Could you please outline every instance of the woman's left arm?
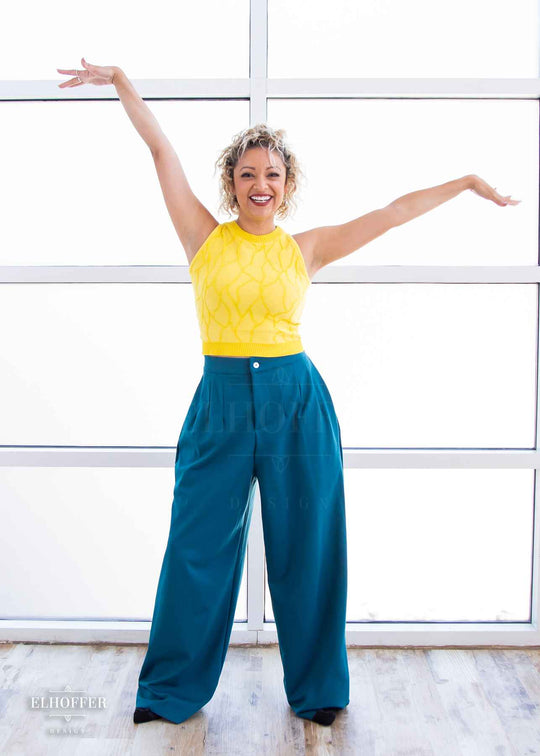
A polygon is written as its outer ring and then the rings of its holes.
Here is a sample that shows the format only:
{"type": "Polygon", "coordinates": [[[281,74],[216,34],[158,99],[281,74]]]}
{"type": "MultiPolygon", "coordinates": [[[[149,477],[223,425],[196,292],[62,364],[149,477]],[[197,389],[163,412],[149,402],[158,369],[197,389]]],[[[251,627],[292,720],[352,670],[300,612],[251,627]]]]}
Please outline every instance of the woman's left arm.
{"type": "Polygon", "coordinates": [[[463,191],[470,189],[483,198],[491,200],[501,206],[518,204],[521,200],[514,200],[509,196],[501,196],[482,179],[473,173],[443,184],[409,193],[398,198],[386,206],[378,209],[340,225],[318,227],[297,235],[310,252],[313,263],[312,268],[315,273],[326,265],[348,255],[393,228],[409,221],[429,211],[456,196],[463,191]]]}
{"type": "Polygon", "coordinates": [[[400,225],[421,215],[458,195],[463,191],[469,189],[473,191],[483,198],[491,200],[501,206],[518,204],[521,200],[512,200],[510,195],[504,197],[497,193],[496,189],[491,187],[477,175],[471,174],[458,179],[452,180],[443,184],[407,194],[394,200],[392,204],[396,211],[397,221],[396,225],[400,225]]]}

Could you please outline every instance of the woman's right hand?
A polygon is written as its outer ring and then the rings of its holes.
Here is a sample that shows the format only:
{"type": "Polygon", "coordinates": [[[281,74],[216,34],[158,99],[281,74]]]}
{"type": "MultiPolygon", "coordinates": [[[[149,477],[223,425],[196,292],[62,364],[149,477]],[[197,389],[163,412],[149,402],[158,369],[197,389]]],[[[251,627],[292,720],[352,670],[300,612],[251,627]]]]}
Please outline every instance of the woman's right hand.
{"type": "Polygon", "coordinates": [[[114,76],[117,68],[113,66],[106,67],[98,66],[87,63],[83,57],[81,60],[84,70],[64,69],[56,69],[60,73],[71,75],[75,77],[58,85],[60,88],[73,87],[79,86],[85,83],[100,85],[113,84],[114,76]],[[81,80],[77,80],[77,73],[81,80]]]}

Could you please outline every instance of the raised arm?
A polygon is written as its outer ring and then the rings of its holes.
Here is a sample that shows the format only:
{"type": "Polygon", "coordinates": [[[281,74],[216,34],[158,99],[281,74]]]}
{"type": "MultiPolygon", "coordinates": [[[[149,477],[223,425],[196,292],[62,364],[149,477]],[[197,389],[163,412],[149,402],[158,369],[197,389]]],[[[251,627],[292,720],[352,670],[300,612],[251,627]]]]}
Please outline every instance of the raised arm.
{"type": "Polygon", "coordinates": [[[482,179],[473,173],[443,184],[409,193],[398,198],[386,206],[375,210],[341,225],[318,227],[300,234],[307,248],[311,248],[315,272],[330,263],[348,255],[395,227],[403,224],[431,210],[466,190],[470,189],[482,197],[502,206],[519,204],[520,200],[513,200],[510,195],[501,196],[482,179]]]}
{"type": "Polygon", "coordinates": [[[193,259],[195,254],[218,222],[194,194],[189,184],[177,155],[154,115],[135,89],[123,70],[116,66],[104,67],[90,64],[82,58],[83,71],[57,69],[60,73],[79,74],[75,78],[63,83],[60,87],[72,87],[87,83],[98,85],[110,84],[114,85],[124,109],[136,129],[149,148],[152,155],[168,211],[189,262],[193,259]]]}

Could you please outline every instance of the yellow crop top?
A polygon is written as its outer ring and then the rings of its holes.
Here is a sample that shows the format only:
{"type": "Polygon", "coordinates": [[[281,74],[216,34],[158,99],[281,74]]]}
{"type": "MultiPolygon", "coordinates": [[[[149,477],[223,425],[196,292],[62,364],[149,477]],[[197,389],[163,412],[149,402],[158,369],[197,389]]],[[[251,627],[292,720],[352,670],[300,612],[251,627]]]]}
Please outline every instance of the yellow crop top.
{"type": "Polygon", "coordinates": [[[189,268],[194,290],[196,310],[199,323],[203,354],[223,356],[281,356],[304,351],[298,330],[308,288],[311,282],[300,248],[294,238],[278,226],[269,234],[257,235],[244,231],[235,220],[217,225],[192,259],[189,268]]]}

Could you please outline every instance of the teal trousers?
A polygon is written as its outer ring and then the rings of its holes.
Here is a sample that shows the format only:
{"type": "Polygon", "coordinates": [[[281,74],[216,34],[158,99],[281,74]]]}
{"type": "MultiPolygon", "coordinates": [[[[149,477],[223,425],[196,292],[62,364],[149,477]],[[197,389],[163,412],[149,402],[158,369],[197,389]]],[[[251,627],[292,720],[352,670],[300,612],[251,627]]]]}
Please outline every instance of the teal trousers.
{"type": "Polygon", "coordinates": [[[341,431],[328,387],[305,351],[286,356],[231,358],[205,355],[203,372],[183,424],[176,449],[175,480],[169,536],[159,578],[147,652],[140,672],[136,707],[146,707],[174,723],[180,723],[202,708],[213,696],[221,674],[231,634],[244,563],[256,481],[260,491],[267,574],[284,673],[283,684],[289,705],[298,716],[311,720],[319,707],[345,707],[349,702],[349,674],[345,634],[347,589],[347,545],[341,431]]]}

